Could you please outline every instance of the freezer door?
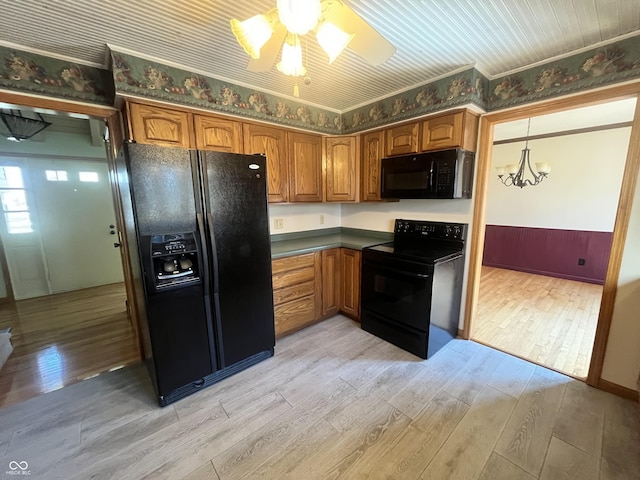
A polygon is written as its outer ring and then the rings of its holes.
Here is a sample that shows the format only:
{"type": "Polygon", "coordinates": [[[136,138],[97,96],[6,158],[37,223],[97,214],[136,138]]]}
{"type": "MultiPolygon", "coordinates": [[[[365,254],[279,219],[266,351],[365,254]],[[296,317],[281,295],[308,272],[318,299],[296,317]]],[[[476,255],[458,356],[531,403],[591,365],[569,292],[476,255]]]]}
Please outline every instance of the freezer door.
{"type": "Polygon", "coordinates": [[[223,366],[229,366],[258,353],[272,349],[275,344],[271,266],[271,253],[268,223],[266,173],[266,160],[264,156],[252,155],[241,155],[218,152],[201,152],[201,170],[203,178],[203,190],[210,247],[211,279],[211,288],[219,334],[219,355],[223,366]]]}

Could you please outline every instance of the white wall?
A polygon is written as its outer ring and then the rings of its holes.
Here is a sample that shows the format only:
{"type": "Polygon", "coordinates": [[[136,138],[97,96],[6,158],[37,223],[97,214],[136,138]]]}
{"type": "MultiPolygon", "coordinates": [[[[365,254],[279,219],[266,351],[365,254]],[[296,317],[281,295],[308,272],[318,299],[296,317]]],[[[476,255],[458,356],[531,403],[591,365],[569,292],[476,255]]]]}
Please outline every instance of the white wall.
{"type": "Polygon", "coordinates": [[[551,173],[542,183],[534,187],[529,186],[522,188],[506,187],[498,180],[495,167],[519,161],[524,142],[495,145],[493,149],[491,175],[488,186],[486,224],[609,232],[613,231],[622,178],[629,142],[631,127],[619,129],[599,131],[575,135],[547,138],[529,142],[531,162],[548,161],[551,165],[551,173]]]}
{"type": "Polygon", "coordinates": [[[269,205],[270,231],[272,235],[302,231],[306,231],[329,228],[340,227],[340,204],[307,203],[309,204],[303,204],[269,205]],[[274,228],[274,219],[282,219],[283,229],[278,229],[274,228]]]}
{"type": "Polygon", "coordinates": [[[469,223],[472,218],[473,200],[463,199],[452,199],[450,200],[401,200],[397,202],[371,203],[349,204],[342,204],[341,215],[341,226],[346,227],[392,232],[395,218],[403,218],[420,220],[441,221],[464,223],[469,223]]]}
{"type": "Polygon", "coordinates": [[[626,238],[610,332],[606,351],[601,378],[636,391],[640,369],[640,202],[640,177],[636,186],[629,227],[626,238]]]}

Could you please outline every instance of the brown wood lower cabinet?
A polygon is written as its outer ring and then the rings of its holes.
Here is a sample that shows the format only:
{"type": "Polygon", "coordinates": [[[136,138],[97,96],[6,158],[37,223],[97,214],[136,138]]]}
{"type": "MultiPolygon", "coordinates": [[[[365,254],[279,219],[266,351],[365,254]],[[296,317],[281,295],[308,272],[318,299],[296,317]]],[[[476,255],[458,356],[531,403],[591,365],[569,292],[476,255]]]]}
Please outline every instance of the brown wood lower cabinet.
{"type": "Polygon", "coordinates": [[[361,274],[361,252],[357,250],[342,248],[340,252],[340,265],[341,269],[340,288],[340,311],[346,315],[358,321],[360,320],[360,296],[361,274]]]}
{"type": "Polygon", "coordinates": [[[276,337],[280,337],[309,325],[320,318],[322,298],[321,291],[321,252],[307,254],[288,257],[273,260],[272,265],[274,300],[274,309],[276,337]]]}
{"type": "Polygon", "coordinates": [[[340,309],[340,248],[322,250],[322,316],[326,317],[334,315],[338,313],[340,309]]]}
{"type": "Polygon", "coordinates": [[[311,253],[272,260],[275,329],[277,338],[301,329],[323,319],[341,312],[358,321],[360,316],[360,291],[361,251],[343,248],[333,248],[311,253]]]}

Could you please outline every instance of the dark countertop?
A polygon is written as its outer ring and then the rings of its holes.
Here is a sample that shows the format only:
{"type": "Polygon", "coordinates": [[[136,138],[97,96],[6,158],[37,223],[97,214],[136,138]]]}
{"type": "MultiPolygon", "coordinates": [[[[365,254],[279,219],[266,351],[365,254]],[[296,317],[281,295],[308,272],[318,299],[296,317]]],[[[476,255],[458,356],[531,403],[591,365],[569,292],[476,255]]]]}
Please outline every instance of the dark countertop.
{"type": "Polygon", "coordinates": [[[271,250],[273,259],[278,258],[308,253],[319,250],[341,247],[359,250],[365,247],[391,241],[393,237],[393,233],[341,227],[276,235],[271,235],[271,250]]]}

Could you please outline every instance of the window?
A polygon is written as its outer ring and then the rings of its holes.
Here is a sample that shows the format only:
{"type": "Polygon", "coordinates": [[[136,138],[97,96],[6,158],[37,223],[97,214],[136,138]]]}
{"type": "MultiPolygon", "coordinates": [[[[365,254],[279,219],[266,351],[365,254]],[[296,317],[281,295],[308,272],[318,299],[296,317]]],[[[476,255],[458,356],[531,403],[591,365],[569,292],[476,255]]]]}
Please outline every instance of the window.
{"type": "Polygon", "coordinates": [[[27,233],[33,232],[33,227],[27,201],[21,169],[14,166],[0,166],[0,202],[8,233],[12,234],[27,233]]]}
{"type": "Polygon", "coordinates": [[[66,181],[68,180],[68,176],[66,171],[62,170],[45,170],[46,178],[49,181],[66,181]]]}
{"type": "Polygon", "coordinates": [[[99,181],[99,177],[97,172],[79,172],[79,180],[82,182],[97,182],[99,181]]]}

